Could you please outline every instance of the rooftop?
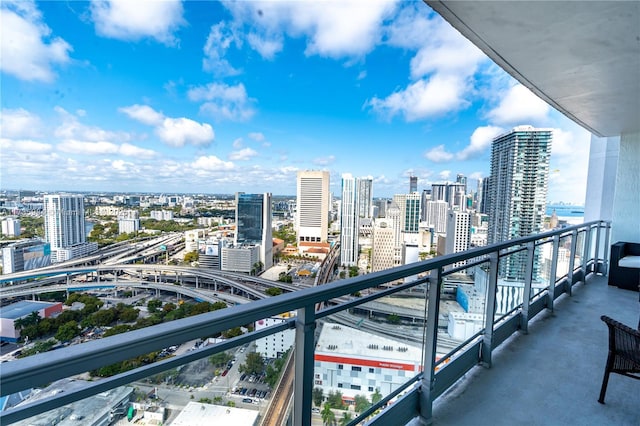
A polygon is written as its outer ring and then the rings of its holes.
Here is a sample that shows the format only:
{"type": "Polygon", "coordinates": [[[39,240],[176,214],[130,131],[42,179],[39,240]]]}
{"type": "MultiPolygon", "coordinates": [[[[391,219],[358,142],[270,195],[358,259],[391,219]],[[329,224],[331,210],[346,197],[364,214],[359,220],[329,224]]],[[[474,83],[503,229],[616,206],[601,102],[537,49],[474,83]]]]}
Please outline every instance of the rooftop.
{"type": "Polygon", "coordinates": [[[30,314],[35,311],[39,311],[56,305],[59,303],[42,302],[34,301],[22,301],[6,306],[4,306],[0,312],[0,317],[6,319],[17,319],[30,314]]]}

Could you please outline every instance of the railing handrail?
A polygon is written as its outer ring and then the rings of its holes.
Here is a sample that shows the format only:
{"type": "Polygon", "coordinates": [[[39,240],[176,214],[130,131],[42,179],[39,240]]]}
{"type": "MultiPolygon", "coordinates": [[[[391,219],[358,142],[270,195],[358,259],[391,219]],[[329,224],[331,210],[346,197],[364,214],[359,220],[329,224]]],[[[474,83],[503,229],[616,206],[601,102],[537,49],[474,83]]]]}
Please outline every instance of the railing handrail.
{"type": "Polygon", "coordinates": [[[440,270],[454,263],[489,255],[514,246],[543,240],[558,235],[569,235],[575,231],[606,225],[606,221],[598,220],[557,230],[476,248],[463,252],[451,254],[331,283],[227,308],[169,322],[68,347],[3,364],[0,376],[2,383],[0,397],[25,389],[35,387],[66,377],[81,373],[194,339],[217,334],[226,330],[286,312],[304,308],[403,278],[434,270],[440,270]]]}

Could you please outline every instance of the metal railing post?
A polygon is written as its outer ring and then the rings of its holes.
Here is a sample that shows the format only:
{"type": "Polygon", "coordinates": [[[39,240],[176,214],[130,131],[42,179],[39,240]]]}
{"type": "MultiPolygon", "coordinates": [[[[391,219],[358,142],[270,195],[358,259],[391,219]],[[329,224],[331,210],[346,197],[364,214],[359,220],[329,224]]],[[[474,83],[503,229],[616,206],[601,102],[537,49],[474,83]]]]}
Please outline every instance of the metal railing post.
{"type": "Polygon", "coordinates": [[[610,240],[611,226],[610,222],[606,222],[605,226],[606,226],[605,238],[604,253],[604,257],[603,261],[604,265],[604,274],[608,276],[609,266],[609,260],[610,240]]]}
{"type": "Polygon", "coordinates": [[[600,272],[600,249],[601,229],[600,224],[598,224],[596,228],[595,244],[594,257],[594,274],[599,274],[600,272]]]}
{"type": "MultiPolygon", "coordinates": [[[[551,272],[549,275],[549,290],[547,308],[553,313],[553,309],[556,292],[556,281],[558,277],[558,258],[560,250],[560,235],[553,235],[553,252],[551,255],[551,272]]],[[[565,289],[568,295],[571,296],[571,285],[568,285],[566,289],[565,289]]]]}
{"type": "Polygon", "coordinates": [[[566,292],[570,297],[572,294],[572,290],[573,280],[575,261],[577,242],[577,237],[578,233],[577,229],[573,229],[571,236],[571,242],[569,264],[569,269],[567,275],[567,282],[568,280],[566,292]]]}
{"type": "Polygon", "coordinates": [[[429,278],[429,285],[426,317],[426,330],[424,354],[423,366],[424,370],[421,384],[420,405],[420,415],[425,424],[431,424],[432,420],[432,409],[433,399],[432,392],[434,388],[434,370],[436,359],[436,354],[438,323],[439,308],[442,280],[442,269],[441,267],[434,270],[429,278]]]}
{"type": "Polygon", "coordinates": [[[524,334],[528,334],[529,307],[531,296],[531,292],[533,277],[535,253],[535,242],[530,242],[526,244],[527,252],[527,260],[525,272],[525,279],[523,293],[522,308],[520,329],[524,334]]]}
{"type": "Polygon", "coordinates": [[[295,331],[294,374],[294,393],[293,424],[303,426],[311,426],[312,412],[311,414],[314,370],[315,329],[316,325],[315,320],[315,305],[309,305],[297,310],[297,314],[295,331]]]}
{"type": "Polygon", "coordinates": [[[586,285],[586,279],[588,267],[588,262],[590,258],[591,240],[591,226],[585,230],[585,235],[583,247],[582,269],[583,281],[586,285]]]}
{"type": "Polygon", "coordinates": [[[492,351],[493,347],[493,328],[496,302],[496,298],[498,275],[498,270],[499,254],[497,251],[489,254],[490,271],[489,272],[489,282],[487,288],[487,297],[485,309],[485,319],[483,340],[481,348],[480,360],[483,366],[490,368],[491,366],[492,351]]]}

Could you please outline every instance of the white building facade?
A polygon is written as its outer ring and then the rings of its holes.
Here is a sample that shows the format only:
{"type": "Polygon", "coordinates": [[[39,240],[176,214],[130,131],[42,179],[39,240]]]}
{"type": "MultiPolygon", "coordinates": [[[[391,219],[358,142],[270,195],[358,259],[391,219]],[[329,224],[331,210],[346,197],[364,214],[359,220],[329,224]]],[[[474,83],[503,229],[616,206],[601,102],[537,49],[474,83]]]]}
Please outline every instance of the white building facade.
{"type": "Polygon", "coordinates": [[[296,221],[297,241],[299,246],[301,242],[327,242],[329,215],[329,208],[331,201],[329,189],[329,171],[299,171],[297,175],[297,200],[296,221]]]}

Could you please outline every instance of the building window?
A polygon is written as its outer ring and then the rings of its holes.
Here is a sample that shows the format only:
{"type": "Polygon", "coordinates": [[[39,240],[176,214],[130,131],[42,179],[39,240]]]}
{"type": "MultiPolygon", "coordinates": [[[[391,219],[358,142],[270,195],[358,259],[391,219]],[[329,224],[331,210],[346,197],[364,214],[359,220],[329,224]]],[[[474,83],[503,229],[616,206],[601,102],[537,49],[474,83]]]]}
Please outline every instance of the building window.
{"type": "Polygon", "coordinates": [[[361,388],[361,386],[360,385],[356,385],[352,384],[350,387],[351,389],[356,390],[360,390],[361,388]]]}
{"type": "Polygon", "coordinates": [[[374,368],[369,368],[369,373],[374,373],[375,369],[374,371],[374,368]]]}
{"type": "Polygon", "coordinates": [[[369,392],[373,392],[374,390],[373,386],[369,386],[368,389],[369,392]]]}
{"type": "Polygon", "coordinates": [[[343,386],[343,384],[342,383],[338,383],[337,386],[338,388],[342,388],[343,386]]]}
{"type": "Polygon", "coordinates": [[[361,367],[357,366],[352,366],[351,369],[353,371],[361,371],[361,367]]]}
{"type": "Polygon", "coordinates": [[[318,385],[322,385],[323,381],[322,383],[322,380],[315,380],[315,384],[318,385]]]}
{"type": "Polygon", "coordinates": [[[338,369],[341,370],[342,370],[344,366],[342,365],[344,364],[338,364],[338,369]]]}

